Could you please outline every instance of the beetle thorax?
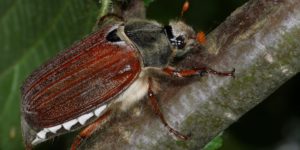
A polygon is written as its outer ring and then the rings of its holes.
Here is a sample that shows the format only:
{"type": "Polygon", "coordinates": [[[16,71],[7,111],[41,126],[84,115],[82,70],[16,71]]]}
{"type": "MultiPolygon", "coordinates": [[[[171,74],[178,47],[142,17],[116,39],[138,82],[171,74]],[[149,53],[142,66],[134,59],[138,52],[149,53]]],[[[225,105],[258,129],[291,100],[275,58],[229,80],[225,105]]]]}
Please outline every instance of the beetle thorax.
{"type": "Polygon", "coordinates": [[[196,33],[192,28],[181,21],[171,21],[168,26],[163,26],[155,21],[139,20],[131,20],[126,23],[124,27],[124,33],[123,33],[126,37],[127,42],[129,42],[136,47],[141,56],[141,59],[143,63],[144,67],[164,67],[168,65],[171,60],[175,57],[184,57],[186,53],[187,53],[198,45],[198,42],[196,42],[195,37],[196,33]]]}
{"type": "Polygon", "coordinates": [[[163,67],[167,66],[172,56],[173,52],[172,48],[168,39],[166,35],[164,34],[162,26],[156,22],[152,21],[140,20],[133,20],[133,21],[126,22],[124,31],[126,35],[133,44],[138,50],[141,55],[141,58],[145,67],[163,67]]]}

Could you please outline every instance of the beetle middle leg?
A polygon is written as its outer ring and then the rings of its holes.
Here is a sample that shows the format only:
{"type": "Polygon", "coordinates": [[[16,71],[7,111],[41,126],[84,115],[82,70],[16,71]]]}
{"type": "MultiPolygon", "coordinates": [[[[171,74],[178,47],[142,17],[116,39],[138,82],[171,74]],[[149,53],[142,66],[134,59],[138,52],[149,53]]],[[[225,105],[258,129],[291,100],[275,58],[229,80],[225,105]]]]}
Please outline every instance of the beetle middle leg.
{"type": "Polygon", "coordinates": [[[73,142],[71,146],[71,150],[76,150],[81,144],[84,140],[88,138],[96,131],[97,131],[102,124],[107,121],[109,116],[110,116],[111,112],[111,110],[109,110],[106,112],[96,120],[96,121],[89,125],[80,132],[76,137],[73,142]]]}
{"type": "Polygon", "coordinates": [[[152,107],[152,108],[155,113],[160,119],[163,124],[169,131],[170,132],[175,135],[178,139],[182,140],[186,140],[190,138],[189,137],[188,135],[185,135],[181,133],[173,128],[167,123],[159,106],[158,101],[153,91],[152,92],[152,87],[153,81],[152,83],[152,78],[149,78],[149,79],[148,98],[150,99],[150,103],[152,107]]]}

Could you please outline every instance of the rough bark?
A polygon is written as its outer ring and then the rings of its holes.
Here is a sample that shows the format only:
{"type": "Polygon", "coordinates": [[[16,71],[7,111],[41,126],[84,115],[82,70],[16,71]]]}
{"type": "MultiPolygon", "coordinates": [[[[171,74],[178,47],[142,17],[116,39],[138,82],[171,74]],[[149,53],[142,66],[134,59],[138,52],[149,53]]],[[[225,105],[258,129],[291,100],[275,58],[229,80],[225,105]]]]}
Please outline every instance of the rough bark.
{"type": "Polygon", "coordinates": [[[206,60],[209,66],[216,69],[225,71],[234,68],[236,69],[236,79],[211,76],[200,78],[193,78],[190,82],[182,81],[174,81],[163,84],[163,91],[160,96],[160,103],[164,114],[170,124],[184,133],[192,133],[191,139],[187,141],[178,141],[173,138],[163,126],[147,104],[147,100],[133,108],[128,113],[120,115],[113,119],[82,145],[81,149],[150,149],[160,149],[164,150],[169,149],[200,149],[219,133],[225,130],[229,125],[233,123],[244,114],[261,102],[285,82],[299,72],[300,68],[300,0],[251,0],[235,11],[218,27],[213,32],[209,34],[206,49],[210,56],[204,59],[202,53],[195,52],[180,63],[179,66],[193,66],[206,60]]]}

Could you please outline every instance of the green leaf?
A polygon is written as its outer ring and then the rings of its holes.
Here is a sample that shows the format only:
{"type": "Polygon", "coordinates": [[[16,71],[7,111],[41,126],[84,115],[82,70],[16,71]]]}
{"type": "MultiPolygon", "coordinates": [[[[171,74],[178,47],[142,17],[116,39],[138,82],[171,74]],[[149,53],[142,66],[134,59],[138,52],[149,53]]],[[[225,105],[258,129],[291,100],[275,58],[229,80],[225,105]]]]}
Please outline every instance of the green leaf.
{"type": "Polygon", "coordinates": [[[144,3],[146,7],[150,5],[150,3],[154,2],[154,0],[144,0],[144,3]]]}
{"type": "Polygon", "coordinates": [[[92,0],[33,0],[0,0],[0,120],[1,124],[0,129],[0,150],[11,150],[24,149],[22,141],[20,125],[20,87],[24,79],[35,69],[48,59],[53,56],[58,52],[69,46],[75,41],[79,40],[84,36],[91,32],[92,27],[96,21],[98,10],[96,1],[92,0]]]}
{"type": "Polygon", "coordinates": [[[223,143],[222,133],[217,136],[206,145],[205,144],[204,150],[217,150],[222,147],[223,143]]]}

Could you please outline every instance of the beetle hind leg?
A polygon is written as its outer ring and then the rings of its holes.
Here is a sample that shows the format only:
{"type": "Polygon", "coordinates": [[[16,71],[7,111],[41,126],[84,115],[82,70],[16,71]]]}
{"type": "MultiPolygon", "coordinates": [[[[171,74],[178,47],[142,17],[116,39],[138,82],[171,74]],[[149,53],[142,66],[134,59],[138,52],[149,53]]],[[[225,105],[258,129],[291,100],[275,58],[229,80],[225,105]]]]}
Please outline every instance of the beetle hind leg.
{"type": "Polygon", "coordinates": [[[177,137],[177,138],[181,140],[185,140],[189,139],[190,135],[185,135],[181,133],[175,129],[170,126],[165,119],[162,112],[161,112],[156,96],[155,96],[153,91],[152,90],[152,80],[153,79],[149,78],[149,82],[148,95],[149,100],[150,98],[150,103],[152,107],[152,108],[155,113],[160,119],[163,124],[169,131],[171,133],[177,137]]]}
{"type": "Polygon", "coordinates": [[[109,110],[106,112],[96,120],[96,121],[89,125],[80,132],[75,138],[71,146],[70,150],[76,150],[79,146],[80,148],[81,143],[86,139],[90,137],[93,133],[99,129],[103,123],[107,121],[109,116],[110,116],[111,112],[111,110],[109,110]]]}

